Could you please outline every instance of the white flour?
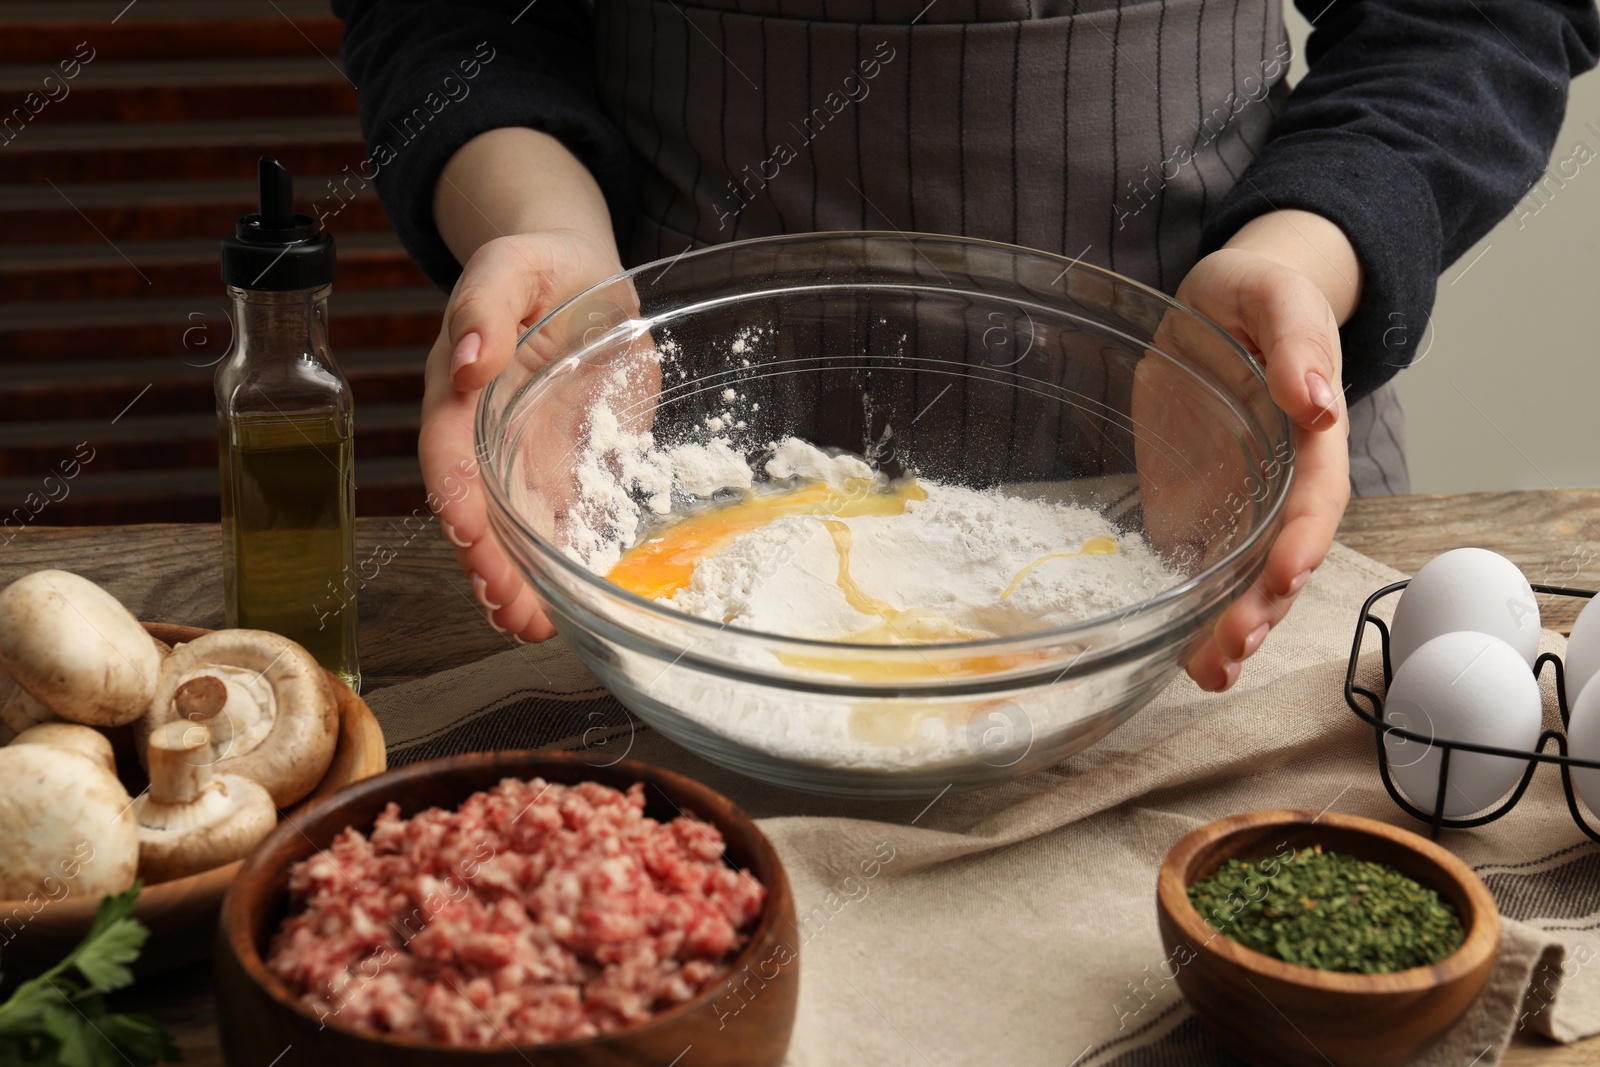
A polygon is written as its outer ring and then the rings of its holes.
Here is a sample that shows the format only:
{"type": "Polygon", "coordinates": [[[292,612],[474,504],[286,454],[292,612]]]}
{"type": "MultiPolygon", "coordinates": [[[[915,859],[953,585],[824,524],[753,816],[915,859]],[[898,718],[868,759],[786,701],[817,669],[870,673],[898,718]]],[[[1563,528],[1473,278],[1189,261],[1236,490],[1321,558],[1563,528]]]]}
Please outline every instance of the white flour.
{"type": "MultiPolygon", "coordinates": [[[[838,518],[850,529],[850,573],[863,593],[899,609],[929,609],[965,629],[1009,636],[1116,613],[1176,579],[1137,534],[1121,532],[1091,509],[922,481],[927,498],[907,501],[903,514],[838,518]],[[1028,573],[1008,596],[1003,594],[1024,568],[1050,553],[1075,553],[1093,538],[1111,538],[1115,552],[1049,560],[1028,573]]],[[[836,485],[876,475],[858,456],[831,456],[797,437],[744,447],[720,431],[737,423],[737,397],[723,396],[730,409],[709,421],[699,440],[660,448],[651,434],[624,431],[605,395],[590,409],[588,441],[578,458],[580,500],[566,553],[596,574],[606,574],[638,536],[645,517],[696,506],[721,489],[762,491],[758,469],[769,488],[820,481],[836,485]]],[[[897,736],[863,738],[860,702],[717,679],[687,666],[663,671],[650,660],[646,682],[654,696],[720,734],[788,759],[864,768],[921,768],[973,758],[972,711],[994,701],[923,702],[933,711],[915,715],[897,736]]],[[[882,621],[851,606],[839,584],[839,553],[823,514],[777,518],[698,561],[691,582],[666,603],[685,614],[771,634],[836,641],[882,621]]],[[[1095,710],[1094,684],[1056,689],[1047,704],[1029,708],[1031,736],[1050,733],[1095,710]]],[[[625,396],[628,384],[620,370],[608,387],[615,397],[625,396]]]]}
{"type": "Polygon", "coordinates": [[[642,515],[639,497],[650,512],[663,515],[670,511],[673,476],[672,456],[655,448],[652,433],[624,430],[616,413],[629,383],[625,368],[620,368],[605,384],[600,397],[589,407],[586,436],[576,458],[577,499],[565,525],[566,554],[592,571],[603,574],[614,566],[624,546],[633,541],[642,515]]]}
{"type": "Polygon", "coordinates": [[[869,465],[859,458],[847,455],[831,456],[801,439],[791,437],[773,444],[773,456],[765,465],[766,474],[777,480],[797,479],[824,482],[838,486],[850,478],[871,478],[873,473],[869,465]]]}
{"type": "Polygon", "coordinates": [[[707,498],[721,488],[749,489],[752,485],[753,475],[742,453],[734,450],[728,437],[715,437],[705,445],[687,444],[670,450],[675,487],[681,492],[707,498]]]}
{"type": "MultiPolygon", "coordinates": [[[[564,551],[571,559],[602,576],[614,567],[624,549],[633,543],[645,514],[666,515],[672,509],[674,493],[682,497],[709,497],[720,488],[750,488],[753,476],[744,455],[727,435],[660,448],[650,430],[624,428],[617,410],[630,411],[639,389],[638,368],[620,364],[601,386],[600,394],[587,411],[585,435],[576,456],[577,499],[566,522],[564,551]]],[[[707,419],[704,427],[713,433],[745,426],[730,410],[707,419]]],[[[722,398],[731,404],[739,398],[733,389],[725,389],[722,398]]],[[[661,346],[670,359],[669,341],[661,346]]]]}
{"type": "MultiPolygon", "coordinates": [[[[1138,535],[1121,534],[1095,511],[934,483],[922,483],[928,499],[907,501],[904,514],[839,518],[851,531],[850,574],[863,593],[899,609],[929,608],[965,629],[1004,635],[1057,627],[1111,613],[1140,598],[1146,568],[1159,570],[1159,563],[1138,535]],[[1115,554],[1050,560],[1031,571],[1008,597],[1002,595],[1021,570],[1048,553],[1072,553],[1096,537],[1110,537],[1118,543],[1115,554]]],[[[838,583],[839,555],[821,517],[781,518],[741,537],[697,565],[691,583],[668,602],[688,614],[762,632],[819,639],[838,639],[877,624],[881,617],[853,609],[838,583]]]]}

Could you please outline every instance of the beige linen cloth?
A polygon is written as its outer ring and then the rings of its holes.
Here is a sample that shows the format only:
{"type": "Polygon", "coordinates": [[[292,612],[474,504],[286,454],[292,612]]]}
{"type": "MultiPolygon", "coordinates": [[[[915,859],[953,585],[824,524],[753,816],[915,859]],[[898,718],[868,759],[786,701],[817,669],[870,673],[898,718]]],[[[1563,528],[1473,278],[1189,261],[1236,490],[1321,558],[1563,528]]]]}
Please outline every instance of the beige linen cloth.
{"type": "MultiPolygon", "coordinates": [[[[1170,975],[1156,925],[1155,882],[1160,861],[1177,838],[1206,821],[1251,809],[1292,808],[1354,813],[1425,831],[1393,805],[1378,779],[1373,734],[1342,702],[1343,677],[1357,613],[1366,595],[1402,575],[1341,546],[1337,547],[1227,696],[1204,694],[1184,676],[1112,736],[1056,767],[1006,785],[911,803],[826,799],[784,791],[707,764],[629,717],[560,642],[518,648],[479,663],[371,695],[395,764],[485,747],[586,746],[610,759],[621,752],[689,774],[730,796],[759,819],[786,863],[796,899],[802,977],[799,1016],[788,1063],[796,1067],[841,1065],[1207,1065],[1233,1062],[1189,1014],[1170,975]]],[[[1446,831],[1443,842],[1483,876],[1506,920],[1497,964],[1477,1004],[1422,1062],[1431,1065],[1493,1065],[1518,1028],[1567,1041],[1600,1031],[1600,851],[1570,822],[1555,769],[1544,767],[1514,812],[1476,831],[1446,831]]],[[[1362,666],[1369,683],[1378,670],[1374,630],[1362,666]]],[[[1546,632],[1545,649],[1562,651],[1562,637],[1546,632]]]]}

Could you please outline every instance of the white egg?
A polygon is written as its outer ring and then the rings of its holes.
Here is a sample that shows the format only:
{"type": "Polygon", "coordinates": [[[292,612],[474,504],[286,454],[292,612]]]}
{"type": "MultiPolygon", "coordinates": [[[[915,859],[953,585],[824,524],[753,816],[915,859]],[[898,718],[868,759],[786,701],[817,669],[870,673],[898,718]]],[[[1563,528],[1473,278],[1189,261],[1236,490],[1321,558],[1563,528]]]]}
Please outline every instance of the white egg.
{"type": "MultiPolygon", "coordinates": [[[[1461,741],[1532,752],[1542,728],[1542,699],[1539,685],[1520,652],[1498,638],[1475,632],[1456,632],[1438,636],[1418,648],[1396,672],[1384,702],[1386,723],[1437,740],[1461,741]]],[[[1452,749],[1444,814],[1454,819],[1490,808],[1510,790],[1527,767],[1527,761],[1452,749]]],[[[1394,782],[1414,805],[1431,814],[1437,799],[1442,751],[1436,744],[1411,741],[1388,732],[1383,739],[1394,782]]]]}
{"type": "Polygon", "coordinates": [[[1472,631],[1495,636],[1517,650],[1531,667],[1537,658],[1540,633],[1539,608],[1529,582],[1514,564],[1494,552],[1477,548],[1462,548],[1440,554],[1419,570],[1401,594],[1391,626],[1391,665],[1396,669],[1426,642],[1443,634],[1460,631],[1472,631]]]}
{"type": "MultiPolygon", "coordinates": [[[[1567,731],[1568,755],[1579,758],[1600,761],[1600,684],[1585,687],[1571,706],[1567,731]]],[[[1600,812],[1600,769],[1572,768],[1571,775],[1575,789],[1593,811],[1600,812]]]]}
{"type": "Polygon", "coordinates": [[[1576,620],[1569,637],[1563,663],[1566,695],[1569,709],[1574,708],[1587,682],[1600,672],[1600,596],[1589,601],[1576,620]]]}

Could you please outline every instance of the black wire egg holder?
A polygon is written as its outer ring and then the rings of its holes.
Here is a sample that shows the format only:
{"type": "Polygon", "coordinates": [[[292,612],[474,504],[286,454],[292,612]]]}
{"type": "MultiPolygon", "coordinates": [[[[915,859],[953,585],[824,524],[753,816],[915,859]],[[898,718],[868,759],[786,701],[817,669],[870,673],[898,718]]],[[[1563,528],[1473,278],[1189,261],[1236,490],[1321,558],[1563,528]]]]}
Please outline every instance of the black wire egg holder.
{"type": "MultiPolygon", "coordinates": [[[[1407,587],[1408,579],[1381,588],[1368,597],[1361,610],[1348,663],[1344,689],[1345,701],[1359,718],[1374,727],[1380,774],[1388,794],[1403,811],[1431,826],[1430,837],[1437,839],[1442,829],[1471,829],[1496,821],[1512,809],[1524,795],[1540,763],[1559,765],[1566,799],[1573,820],[1587,837],[1600,843],[1600,831],[1592,827],[1581,812],[1571,776],[1572,767],[1600,770],[1600,761],[1570,757],[1565,733],[1570,717],[1562,658],[1550,652],[1539,655],[1532,669],[1537,680],[1548,662],[1553,668],[1562,729],[1544,729],[1532,752],[1473,743],[1442,740],[1385,722],[1383,700],[1371,690],[1356,683],[1355,678],[1367,625],[1376,626],[1381,637],[1383,678],[1385,694],[1392,681],[1389,627],[1371,612],[1376,602],[1407,587]],[[1464,818],[1444,817],[1451,755],[1456,750],[1527,761],[1528,766],[1509,798],[1488,813],[1464,818]],[[1384,738],[1389,734],[1441,750],[1438,785],[1432,812],[1419,808],[1402,794],[1393,781],[1384,738]],[[1357,701],[1358,695],[1371,702],[1370,712],[1357,701]],[[1543,751],[1553,741],[1558,751],[1551,754],[1543,751]]],[[[1539,594],[1586,599],[1595,598],[1596,592],[1535,584],[1531,588],[1539,594]]]]}

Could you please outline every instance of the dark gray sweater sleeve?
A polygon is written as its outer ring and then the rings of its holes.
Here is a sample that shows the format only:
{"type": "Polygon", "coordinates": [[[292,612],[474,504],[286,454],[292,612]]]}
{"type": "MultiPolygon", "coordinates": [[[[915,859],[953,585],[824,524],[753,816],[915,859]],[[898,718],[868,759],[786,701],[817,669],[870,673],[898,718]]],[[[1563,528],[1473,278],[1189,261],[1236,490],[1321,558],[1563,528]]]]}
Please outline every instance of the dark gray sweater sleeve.
{"type": "Polygon", "coordinates": [[[1564,115],[1570,78],[1594,66],[1600,47],[1600,14],[1591,0],[1296,0],[1314,26],[1307,48],[1309,74],[1288,94],[1271,139],[1206,221],[1201,252],[1214,251],[1250,219],[1276,209],[1295,208],[1320,213],[1344,229],[1364,266],[1364,291],[1357,311],[1340,333],[1349,399],[1367,395],[1411,361],[1428,322],[1440,273],[1506,215],[1544,171],[1564,115]]]}
{"type": "Polygon", "coordinates": [[[334,13],[346,23],[340,54],[358,93],[361,128],[370,154],[362,173],[375,181],[382,204],[404,245],[435,283],[448,291],[461,269],[437,232],[432,213],[432,194],[445,163],[467,140],[496,127],[532,127],[558,137],[594,175],[606,197],[620,246],[625,247],[637,197],[635,160],[627,140],[602,109],[596,93],[590,18],[584,0],[471,0],[445,4],[427,0],[333,0],[334,13]]]}

